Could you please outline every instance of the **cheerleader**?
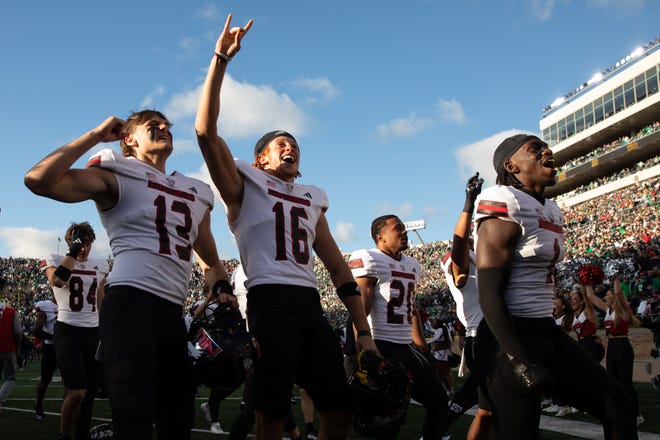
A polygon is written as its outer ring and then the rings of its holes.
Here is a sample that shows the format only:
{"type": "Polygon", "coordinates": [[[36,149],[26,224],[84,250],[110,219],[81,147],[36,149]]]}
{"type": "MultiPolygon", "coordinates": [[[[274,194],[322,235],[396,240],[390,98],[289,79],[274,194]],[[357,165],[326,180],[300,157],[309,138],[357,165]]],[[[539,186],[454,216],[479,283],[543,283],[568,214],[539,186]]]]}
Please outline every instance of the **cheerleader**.
{"type": "Polygon", "coordinates": [[[599,363],[604,359],[605,351],[603,342],[597,333],[597,328],[596,324],[597,320],[596,315],[591,302],[584,300],[584,292],[587,287],[593,291],[592,286],[581,285],[582,293],[576,292],[572,295],[571,304],[574,316],[572,327],[576,334],[579,344],[599,363]]]}
{"type": "Polygon", "coordinates": [[[585,304],[590,303],[605,313],[604,325],[608,342],[608,347],[606,357],[606,370],[623,385],[632,398],[637,417],[637,424],[640,425],[644,420],[643,416],[639,413],[638,396],[633,384],[634,351],[628,337],[628,332],[630,325],[639,326],[639,320],[633,312],[622,291],[619,277],[615,276],[612,288],[608,290],[603,300],[595,295],[592,286],[586,286],[586,299],[585,304]]]}

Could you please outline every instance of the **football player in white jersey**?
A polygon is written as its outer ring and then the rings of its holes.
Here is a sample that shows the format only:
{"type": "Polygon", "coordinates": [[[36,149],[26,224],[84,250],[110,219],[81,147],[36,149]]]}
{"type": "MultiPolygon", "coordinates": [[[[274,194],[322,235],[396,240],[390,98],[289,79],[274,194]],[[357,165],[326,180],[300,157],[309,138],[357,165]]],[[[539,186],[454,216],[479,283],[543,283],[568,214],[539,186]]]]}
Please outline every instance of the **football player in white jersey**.
{"type": "Polygon", "coordinates": [[[57,305],[57,321],[54,326],[54,349],[65,392],[61,408],[60,429],[60,438],[70,438],[75,428],[77,438],[89,438],[89,434],[97,374],[95,355],[98,344],[99,308],[104,296],[104,287],[109,269],[108,261],[89,257],[95,237],[94,229],[86,222],[72,224],[67,230],[64,238],[70,249],[66,255],[51,254],[42,261],[41,266],[52,288],[57,305]]]}
{"type": "Polygon", "coordinates": [[[539,437],[540,397],[545,393],[598,418],[603,424],[605,438],[637,439],[635,414],[630,396],[600,365],[569,336],[556,325],[552,316],[554,301],[554,268],[564,255],[563,216],[557,204],[543,196],[545,187],[554,184],[556,171],[552,152],[544,141],[533,135],[518,134],[504,140],[495,150],[493,162],[497,175],[497,185],[484,189],[477,200],[474,231],[479,295],[484,318],[478,329],[475,344],[476,359],[487,383],[488,398],[492,406],[496,438],[529,439],[539,437]]]}
{"type": "Polygon", "coordinates": [[[54,335],[54,328],[57,317],[57,304],[50,300],[40,300],[35,305],[36,320],[33,333],[35,337],[41,339],[40,379],[36,388],[35,415],[38,420],[44,418],[43,402],[48,386],[52,379],[54,372],[57,367],[53,341],[54,335]]]}
{"type": "Polygon", "coordinates": [[[483,393],[477,393],[482,381],[482,376],[479,367],[474,358],[474,340],[476,336],[478,327],[483,317],[478,297],[476,267],[476,258],[473,248],[473,241],[470,233],[475,201],[481,190],[483,180],[477,173],[468,180],[465,191],[465,200],[464,207],[455,225],[450,253],[444,258],[441,266],[451,294],[456,304],[456,315],[466,330],[465,341],[462,353],[462,359],[463,363],[459,371],[459,376],[463,375],[463,364],[471,373],[451,400],[449,405],[450,411],[447,421],[450,425],[463,413],[478,402],[477,414],[473,420],[466,436],[466,440],[473,440],[484,439],[488,437],[492,419],[489,405],[483,393]]]}
{"type": "Polygon", "coordinates": [[[176,172],[166,173],[166,163],[174,148],[168,119],[157,110],[141,110],[124,120],[111,116],[95,128],[42,159],[25,176],[25,186],[38,195],[69,203],[93,200],[108,235],[114,259],[113,269],[107,279],[106,294],[100,314],[100,336],[103,346],[113,419],[114,439],[151,439],[154,422],[159,439],[188,439],[194,421],[194,380],[187,356],[186,333],[183,311],[193,264],[193,251],[204,267],[205,279],[222,301],[235,302],[224,266],[219,258],[210,226],[210,212],[213,206],[213,193],[209,185],[176,172]],[[122,155],[111,149],[103,149],[93,155],[84,169],[71,168],[78,159],[98,143],[120,141],[122,155]]]}
{"type": "Polygon", "coordinates": [[[358,331],[358,348],[376,351],[356,284],[346,263],[330,232],[325,213],[328,207],[327,195],[316,186],[296,184],[295,180],[299,175],[301,151],[294,137],[282,130],[269,132],[258,141],[254,150],[254,166],[234,158],[226,142],[219,136],[217,127],[220,107],[220,90],[228,63],[239,52],[241,40],[253,24],[251,20],[243,27],[231,27],[231,13],[218,39],[201,94],[195,124],[198,140],[212,179],[226,206],[229,225],[236,239],[243,267],[247,276],[248,300],[247,311],[250,331],[260,344],[260,357],[255,364],[254,377],[256,391],[255,406],[257,412],[256,439],[281,438],[286,416],[289,412],[292,384],[297,383],[309,393],[319,413],[322,435],[337,439],[347,437],[351,427],[350,394],[342,365],[342,351],[333,330],[324,317],[317,289],[317,281],[313,269],[315,252],[325,265],[358,331]]]}
{"type": "MultiPolygon", "coordinates": [[[[421,269],[418,261],[402,252],[408,248],[408,238],[404,223],[396,215],[384,215],[372,220],[371,235],[376,245],[374,249],[361,249],[352,253],[348,264],[361,291],[365,308],[377,347],[384,357],[400,362],[412,376],[412,388],[411,397],[424,406],[427,412],[422,429],[422,439],[438,439],[442,437],[445,416],[448,412],[447,395],[434,369],[422,352],[427,350],[419,314],[415,304],[415,289],[421,275],[421,269]]],[[[397,438],[399,426],[389,434],[388,438],[397,438]]]]}

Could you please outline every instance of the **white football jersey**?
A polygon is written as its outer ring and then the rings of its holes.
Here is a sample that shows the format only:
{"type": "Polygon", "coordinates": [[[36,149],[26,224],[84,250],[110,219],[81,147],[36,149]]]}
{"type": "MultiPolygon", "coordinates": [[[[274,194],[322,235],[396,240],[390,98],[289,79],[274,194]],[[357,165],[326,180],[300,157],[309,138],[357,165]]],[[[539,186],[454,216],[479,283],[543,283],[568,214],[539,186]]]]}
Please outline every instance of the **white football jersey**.
{"type": "Polygon", "coordinates": [[[522,230],[522,234],[514,250],[510,276],[504,300],[511,315],[519,317],[552,317],[554,298],[554,267],[564,258],[563,216],[557,204],[548,198],[542,203],[529,194],[510,186],[497,185],[485,189],[476,200],[475,229],[475,249],[479,238],[477,231],[480,220],[492,217],[518,224],[522,230]]]}
{"type": "Polygon", "coordinates": [[[213,194],[209,185],[196,179],[190,178],[177,172],[167,175],[132,157],[124,157],[109,149],[104,149],[92,156],[87,166],[98,166],[112,171],[116,177],[120,195],[115,206],[105,211],[99,211],[100,218],[107,232],[114,259],[113,271],[108,278],[108,284],[133,286],[177,304],[184,305],[192,269],[193,244],[197,237],[199,224],[208,210],[213,208],[213,194]]]}
{"type": "MultiPolygon", "coordinates": [[[[57,309],[57,304],[50,300],[44,300],[38,301],[35,305],[35,309],[39,310],[45,314],[46,318],[43,330],[48,333],[54,334],[54,328],[57,317],[58,310],[57,309]]],[[[53,339],[44,340],[44,344],[53,344],[53,339]]]]}
{"type": "Polygon", "coordinates": [[[473,250],[469,250],[469,257],[470,261],[468,273],[468,279],[465,285],[459,289],[454,282],[451,266],[452,261],[449,253],[443,261],[442,266],[449,289],[456,304],[456,309],[457,317],[466,329],[466,336],[472,337],[476,336],[477,328],[483,317],[483,314],[479,302],[479,298],[476,273],[476,257],[473,250]]]}
{"type": "Polygon", "coordinates": [[[244,180],[244,192],[239,217],[229,225],[236,239],[243,267],[246,274],[248,287],[266,284],[281,284],[317,288],[317,282],[313,267],[314,263],[313,246],[316,235],[316,225],[321,215],[328,207],[328,200],[325,192],[318,187],[285,182],[243,161],[236,159],[236,165],[244,180]]]}
{"type": "MultiPolygon", "coordinates": [[[[108,261],[101,259],[90,258],[83,262],[76,260],[70,277],[63,287],[51,286],[57,303],[57,321],[80,327],[98,327],[98,315],[97,300],[98,290],[103,279],[108,275],[109,269],[108,261]]],[[[58,267],[65,257],[57,254],[51,254],[41,262],[41,268],[43,272],[49,267],[58,267]]]]}
{"type": "Polygon", "coordinates": [[[369,250],[365,249],[355,251],[351,256],[349,262],[354,278],[364,277],[377,278],[371,311],[368,317],[374,339],[403,344],[408,344],[412,342],[412,320],[415,302],[415,289],[421,274],[420,264],[413,258],[403,254],[400,261],[395,260],[375,247],[369,250]]]}

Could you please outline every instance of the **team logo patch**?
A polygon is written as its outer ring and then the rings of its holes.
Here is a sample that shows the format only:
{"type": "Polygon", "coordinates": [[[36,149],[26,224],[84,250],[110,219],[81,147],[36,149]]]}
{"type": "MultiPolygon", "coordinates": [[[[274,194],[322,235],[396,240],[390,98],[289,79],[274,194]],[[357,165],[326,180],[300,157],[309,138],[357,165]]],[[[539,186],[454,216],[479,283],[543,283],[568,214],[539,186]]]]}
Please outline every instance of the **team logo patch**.
{"type": "Polygon", "coordinates": [[[477,208],[477,213],[484,215],[502,217],[506,217],[509,215],[508,212],[507,204],[503,202],[494,201],[488,200],[481,200],[477,208]]]}
{"type": "Polygon", "coordinates": [[[287,192],[289,192],[289,193],[293,191],[294,187],[295,186],[291,184],[287,184],[286,187],[287,192]]]}
{"type": "Polygon", "coordinates": [[[170,178],[166,178],[166,183],[171,187],[175,185],[175,180],[170,178]]]}
{"type": "Polygon", "coordinates": [[[197,340],[195,346],[197,350],[205,351],[210,357],[215,358],[222,350],[211,338],[204,328],[203,328],[198,331],[197,336],[197,340]]]}
{"type": "Polygon", "coordinates": [[[360,258],[356,259],[349,260],[348,265],[350,269],[364,268],[364,264],[362,259],[360,258]]]}

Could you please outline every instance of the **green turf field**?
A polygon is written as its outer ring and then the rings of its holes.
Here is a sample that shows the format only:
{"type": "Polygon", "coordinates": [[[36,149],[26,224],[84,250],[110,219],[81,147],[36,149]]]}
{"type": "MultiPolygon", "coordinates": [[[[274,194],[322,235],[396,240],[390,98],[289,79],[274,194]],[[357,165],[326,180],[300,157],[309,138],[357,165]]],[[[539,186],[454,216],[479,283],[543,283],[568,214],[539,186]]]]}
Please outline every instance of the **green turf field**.
{"type": "MultiPolygon", "coordinates": [[[[39,374],[38,361],[33,361],[24,369],[18,372],[16,384],[8,402],[3,406],[0,418],[0,440],[16,440],[57,439],[59,424],[59,409],[62,390],[58,373],[49,388],[44,408],[47,414],[45,419],[37,420],[34,415],[34,403],[35,389],[39,374]]],[[[660,439],[660,391],[656,390],[648,383],[637,384],[642,413],[646,420],[640,427],[640,439],[660,439]]],[[[554,423],[557,427],[542,431],[544,440],[562,439],[597,438],[602,437],[602,431],[599,427],[586,425],[587,434],[571,435],[565,432],[578,432],[573,430],[571,421],[579,421],[595,423],[595,419],[579,412],[562,418],[550,417],[542,417],[541,426],[554,423]]],[[[401,430],[399,438],[406,440],[419,440],[424,411],[419,405],[411,404],[405,425],[401,430]]],[[[205,401],[208,391],[201,386],[196,408],[196,423],[192,438],[196,440],[222,438],[227,436],[210,433],[203,415],[199,409],[199,404],[205,401]]],[[[238,411],[240,393],[238,392],[222,403],[220,421],[222,428],[228,431],[238,411]]],[[[452,440],[464,438],[472,416],[466,414],[453,425],[450,430],[452,440]]],[[[97,424],[109,420],[110,412],[107,400],[96,400],[94,412],[97,424]]],[[[301,428],[303,425],[298,398],[293,412],[301,428]]],[[[358,434],[352,434],[351,439],[362,439],[358,434]]]]}

